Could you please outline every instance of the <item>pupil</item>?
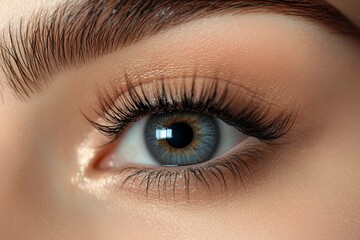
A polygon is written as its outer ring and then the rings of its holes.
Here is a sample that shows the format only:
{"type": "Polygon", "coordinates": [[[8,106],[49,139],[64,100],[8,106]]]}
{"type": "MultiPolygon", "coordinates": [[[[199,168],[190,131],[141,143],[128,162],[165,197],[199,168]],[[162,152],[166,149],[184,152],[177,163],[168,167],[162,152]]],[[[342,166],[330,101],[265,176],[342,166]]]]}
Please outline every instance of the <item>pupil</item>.
{"type": "Polygon", "coordinates": [[[172,131],[172,137],[167,139],[168,144],[175,148],[184,148],[188,146],[192,142],[194,135],[192,127],[185,123],[183,123],[179,122],[172,125],[168,128],[168,129],[172,131]]]}

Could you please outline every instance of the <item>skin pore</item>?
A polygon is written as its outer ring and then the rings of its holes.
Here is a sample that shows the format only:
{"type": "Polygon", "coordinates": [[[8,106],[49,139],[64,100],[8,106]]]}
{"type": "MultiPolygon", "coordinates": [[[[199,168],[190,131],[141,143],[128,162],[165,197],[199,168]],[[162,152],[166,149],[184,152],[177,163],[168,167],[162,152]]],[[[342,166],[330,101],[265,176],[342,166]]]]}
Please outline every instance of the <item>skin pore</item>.
{"type": "MultiPolygon", "coordinates": [[[[134,44],[59,72],[51,77],[52,81],[40,92],[25,101],[18,98],[7,83],[7,77],[1,70],[0,75],[1,92],[3,101],[0,105],[0,169],[0,237],[6,239],[302,239],[358,239],[360,235],[360,191],[357,187],[360,182],[359,168],[360,145],[360,93],[360,45],[358,37],[337,32],[327,26],[296,16],[261,11],[256,13],[226,14],[198,19],[167,29],[134,44]],[[162,79],[174,90],[178,79],[189,78],[195,75],[205,77],[196,81],[204,81],[215,76],[255,92],[260,103],[267,102],[271,107],[271,116],[280,111],[296,111],[296,118],[289,132],[271,149],[276,152],[260,159],[238,188],[231,188],[225,193],[217,189],[209,193],[201,187],[195,189],[190,199],[169,197],[157,198],[156,194],[144,195],[141,187],[134,191],[119,188],[123,175],[115,176],[110,172],[97,169],[94,161],[111,151],[95,148],[107,139],[93,128],[84,115],[97,122],[99,117],[94,110],[99,102],[98,93],[127,88],[126,75],[138,86],[138,81],[149,83],[147,90],[156,89],[155,80],[162,79]]],[[[21,17],[30,17],[35,9],[56,7],[62,0],[48,2],[32,0],[26,4],[20,1],[0,1],[1,29],[6,28],[9,21],[17,22],[21,17]]],[[[360,7],[357,1],[328,0],[356,25],[360,27],[360,7]]],[[[250,102],[249,98],[240,98],[233,107],[250,102]]]]}

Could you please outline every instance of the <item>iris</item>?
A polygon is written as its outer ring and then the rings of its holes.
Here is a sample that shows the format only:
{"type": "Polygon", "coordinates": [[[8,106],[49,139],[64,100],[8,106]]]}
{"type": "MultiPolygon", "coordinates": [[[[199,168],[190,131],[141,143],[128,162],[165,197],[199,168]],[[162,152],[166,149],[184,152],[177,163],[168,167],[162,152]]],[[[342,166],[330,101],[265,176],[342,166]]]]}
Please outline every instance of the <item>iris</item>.
{"type": "Polygon", "coordinates": [[[201,163],[210,160],[214,155],[218,147],[220,139],[219,127],[216,119],[206,115],[188,112],[170,112],[168,113],[164,113],[152,115],[147,121],[144,132],[146,145],[150,153],[159,164],[167,166],[180,166],[201,163]]]}

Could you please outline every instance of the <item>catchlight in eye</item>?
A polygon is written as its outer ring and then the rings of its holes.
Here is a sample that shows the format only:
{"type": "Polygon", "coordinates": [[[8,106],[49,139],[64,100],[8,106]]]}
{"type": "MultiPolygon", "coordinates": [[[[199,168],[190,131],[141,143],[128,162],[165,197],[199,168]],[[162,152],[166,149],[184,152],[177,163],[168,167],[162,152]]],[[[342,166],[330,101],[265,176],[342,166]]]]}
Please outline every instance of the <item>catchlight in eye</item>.
{"type": "Polygon", "coordinates": [[[216,152],[220,139],[219,128],[216,119],[202,114],[182,112],[169,113],[157,114],[151,116],[148,121],[145,128],[145,142],[148,150],[157,162],[162,165],[169,166],[176,166],[196,164],[209,160],[216,152]]]}
{"type": "Polygon", "coordinates": [[[185,112],[176,111],[154,114],[138,121],[127,129],[110,156],[100,163],[100,168],[114,168],[124,166],[128,164],[140,164],[150,166],[182,166],[199,164],[208,161],[221,155],[227,152],[249,137],[217,118],[194,112],[185,112]]]}

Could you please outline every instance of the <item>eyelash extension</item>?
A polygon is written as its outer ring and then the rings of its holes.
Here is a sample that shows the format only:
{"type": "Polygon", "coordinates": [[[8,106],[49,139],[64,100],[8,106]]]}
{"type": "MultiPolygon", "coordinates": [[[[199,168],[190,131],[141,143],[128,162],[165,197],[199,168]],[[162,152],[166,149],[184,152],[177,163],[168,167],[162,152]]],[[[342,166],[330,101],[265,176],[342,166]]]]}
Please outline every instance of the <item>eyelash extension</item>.
{"type": "Polygon", "coordinates": [[[194,112],[218,118],[245,134],[256,138],[261,141],[243,147],[239,150],[235,150],[224,156],[199,164],[175,167],[156,167],[134,166],[111,170],[112,175],[120,178],[116,185],[122,189],[141,191],[148,197],[154,194],[163,199],[170,195],[175,200],[181,195],[189,200],[200,189],[205,189],[209,193],[218,192],[222,193],[227,192],[230,187],[234,187],[243,182],[251,175],[258,162],[270,154],[278,156],[272,147],[276,145],[273,141],[285,135],[291,128],[295,120],[295,114],[291,111],[279,111],[277,115],[270,111],[272,106],[260,98],[256,93],[245,87],[217,77],[202,77],[195,74],[190,77],[172,78],[161,78],[157,81],[146,83],[139,79],[137,84],[125,73],[126,89],[120,89],[115,87],[110,91],[98,91],[99,107],[95,112],[100,116],[100,121],[94,121],[85,116],[95,129],[108,138],[108,142],[104,146],[110,145],[116,141],[128,126],[146,116],[157,113],[174,111],[181,112],[194,112]],[[148,89],[147,84],[153,87],[148,89]]]}
{"type": "Polygon", "coordinates": [[[234,98],[228,100],[229,87],[230,83],[215,76],[204,81],[199,96],[196,96],[196,84],[198,76],[194,74],[191,79],[190,87],[187,91],[186,77],[182,78],[180,89],[176,90],[167,86],[167,79],[163,78],[158,81],[155,96],[153,96],[144,89],[144,84],[140,83],[138,88],[134,86],[129,76],[125,75],[127,86],[127,92],[123,92],[114,86],[112,94],[108,92],[103,93],[99,92],[99,110],[95,110],[104,123],[96,122],[85,116],[92,126],[109,139],[108,145],[116,141],[125,129],[131,124],[145,116],[151,115],[156,113],[177,111],[180,112],[195,112],[218,118],[245,134],[249,136],[254,137],[264,142],[270,142],[286,134],[290,129],[295,119],[295,115],[291,112],[290,113],[282,112],[276,115],[270,114],[270,107],[265,102],[259,103],[255,103],[260,101],[254,92],[246,89],[252,95],[250,102],[243,104],[236,103],[234,98]],[[225,85],[224,91],[219,91],[219,84],[222,81],[225,85]],[[231,111],[231,106],[237,106],[237,112],[231,111]]]}

